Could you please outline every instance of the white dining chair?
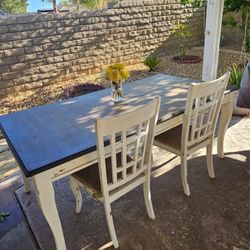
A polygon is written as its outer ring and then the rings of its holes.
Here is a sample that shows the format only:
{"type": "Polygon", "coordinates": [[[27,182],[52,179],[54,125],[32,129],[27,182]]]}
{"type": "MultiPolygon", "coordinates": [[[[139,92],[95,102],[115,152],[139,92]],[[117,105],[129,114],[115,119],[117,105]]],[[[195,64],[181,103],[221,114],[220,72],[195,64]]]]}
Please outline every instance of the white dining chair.
{"type": "Polygon", "coordinates": [[[79,186],[84,187],[96,198],[103,202],[108,226],[114,248],[119,246],[116,234],[111,211],[111,203],[135,188],[142,183],[143,185],[145,203],[148,215],[152,219],[156,218],[154,212],[151,199],[150,183],[151,161],[151,154],[154,137],[154,131],[158,115],[160,104],[160,98],[156,97],[150,102],[135,110],[117,116],[102,118],[96,120],[96,128],[98,164],[93,165],[71,175],[70,180],[70,185],[76,199],[76,213],[81,212],[82,202],[82,196],[79,186]]]}
{"type": "Polygon", "coordinates": [[[183,124],[167,131],[155,137],[154,144],[157,146],[175,154],[181,158],[181,177],[185,195],[190,196],[190,191],[187,179],[187,157],[194,152],[206,146],[206,160],[209,177],[214,178],[215,176],[214,172],[212,152],[215,129],[225,90],[227,86],[230,75],[229,72],[217,80],[200,83],[191,83],[188,90],[183,124]]]}

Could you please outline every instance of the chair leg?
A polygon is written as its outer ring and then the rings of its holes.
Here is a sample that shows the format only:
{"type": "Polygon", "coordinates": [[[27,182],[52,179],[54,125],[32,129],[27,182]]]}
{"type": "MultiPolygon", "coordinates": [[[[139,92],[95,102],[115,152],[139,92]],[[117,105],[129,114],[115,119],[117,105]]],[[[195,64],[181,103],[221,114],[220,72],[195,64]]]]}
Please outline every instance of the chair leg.
{"type": "Polygon", "coordinates": [[[146,181],[143,183],[143,187],[144,197],[146,207],[149,218],[153,220],[154,218],[155,220],[155,215],[152,203],[151,196],[150,180],[151,176],[149,172],[146,177],[146,181]]]}
{"type": "Polygon", "coordinates": [[[76,201],[76,206],[75,211],[76,213],[80,213],[81,212],[82,204],[82,196],[79,185],[78,184],[71,176],[70,179],[70,186],[73,193],[75,197],[76,201]]]}
{"type": "Polygon", "coordinates": [[[190,191],[189,186],[187,180],[187,155],[183,155],[182,157],[181,155],[181,175],[182,183],[184,191],[184,193],[188,196],[190,196],[190,191]]]}
{"type": "Polygon", "coordinates": [[[116,234],[112,216],[110,203],[107,203],[104,199],[104,207],[105,211],[106,219],[108,226],[111,238],[114,248],[118,248],[119,246],[119,245],[116,234]]]}
{"type": "Polygon", "coordinates": [[[207,144],[206,153],[206,160],[207,164],[208,174],[210,178],[215,178],[215,176],[213,164],[213,154],[212,156],[213,143],[211,142],[208,146],[207,144]]]}

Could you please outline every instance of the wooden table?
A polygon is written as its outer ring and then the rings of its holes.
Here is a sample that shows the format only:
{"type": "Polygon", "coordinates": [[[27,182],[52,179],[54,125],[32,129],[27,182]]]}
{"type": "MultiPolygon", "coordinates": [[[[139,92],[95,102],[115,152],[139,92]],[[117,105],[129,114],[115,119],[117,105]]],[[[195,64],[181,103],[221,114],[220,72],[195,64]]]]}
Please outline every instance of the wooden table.
{"type": "MultiPolygon", "coordinates": [[[[97,162],[96,143],[96,138],[94,128],[95,119],[99,117],[117,114],[138,106],[146,99],[157,95],[161,97],[161,105],[158,123],[156,127],[156,134],[159,134],[176,126],[182,124],[188,86],[190,82],[195,82],[195,80],[159,74],[158,74],[147,78],[133,82],[128,83],[124,85],[124,92],[127,100],[123,103],[116,105],[111,102],[110,89],[107,89],[59,102],[45,105],[0,117],[0,127],[19,165],[24,177],[26,193],[30,191],[30,189],[28,177],[32,177],[35,186],[36,196],[42,211],[53,233],[57,249],[61,250],[66,249],[66,247],[61,224],[56,206],[53,185],[54,181],[71,174],[97,162]]],[[[225,133],[232,115],[234,99],[234,92],[227,91],[222,105],[218,141],[218,153],[219,157],[224,157],[223,148],[223,144],[225,133]]]]}

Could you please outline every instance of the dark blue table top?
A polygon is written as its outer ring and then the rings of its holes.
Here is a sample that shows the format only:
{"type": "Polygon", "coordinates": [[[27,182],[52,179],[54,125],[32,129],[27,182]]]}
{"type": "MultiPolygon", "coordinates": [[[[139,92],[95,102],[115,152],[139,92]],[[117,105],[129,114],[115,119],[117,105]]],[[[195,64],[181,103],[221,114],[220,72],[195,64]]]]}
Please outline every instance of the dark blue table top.
{"type": "Polygon", "coordinates": [[[30,109],[6,115],[0,116],[0,127],[14,155],[25,175],[29,177],[80,156],[96,150],[96,138],[94,128],[95,118],[118,114],[141,104],[143,101],[156,95],[161,96],[161,105],[159,117],[159,123],[178,115],[184,112],[188,83],[197,81],[190,79],[160,74],[140,80],[124,84],[124,91],[127,101],[121,104],[115,105],[111,102],[110,89],[107,89],[81,96],[50,104],[40,106],[30,109]]]}

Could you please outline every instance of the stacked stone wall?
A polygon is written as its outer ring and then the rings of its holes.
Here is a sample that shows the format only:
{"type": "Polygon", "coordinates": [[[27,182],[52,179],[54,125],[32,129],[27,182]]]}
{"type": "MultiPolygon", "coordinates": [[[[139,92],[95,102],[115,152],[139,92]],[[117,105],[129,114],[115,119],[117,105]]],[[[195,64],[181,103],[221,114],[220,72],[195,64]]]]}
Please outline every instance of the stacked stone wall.
{"type": "Polygon", "coordinates": [[[162,47],[170,51],[178,41],[170,38],[178,22],[188,22],[194,29],[193,43],[202,43],[203,33],[204,11],[182,6],[175,0],[139,0],[137,1],[126,1],[118,3],[110,9],[77,13],[33,14],[10,16],[0,16],[0,95],[3,96],[45,86],[54,83],[59,79],[75,78],[80,74],[91,74],[99,72],[104,66],[117,62],[123,62],[129,64],[137,63],[150,54],[162,47]]]}

